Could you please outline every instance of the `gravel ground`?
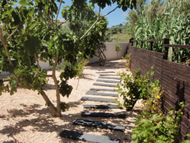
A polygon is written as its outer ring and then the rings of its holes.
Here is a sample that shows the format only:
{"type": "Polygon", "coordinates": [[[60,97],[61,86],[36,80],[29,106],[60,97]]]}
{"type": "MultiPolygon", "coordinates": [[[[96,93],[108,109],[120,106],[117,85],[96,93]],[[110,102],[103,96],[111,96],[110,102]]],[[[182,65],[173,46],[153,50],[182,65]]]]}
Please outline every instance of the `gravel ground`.
{"type": "MultiPolygon", "coordinates": [[[[141,109],[140,106],[141,102],[137,102],[133,111],[127,112],[124,110],[117,109],[107,110],[95,110],[101,112],[124,113],[128,114],[126,119],[108,118],[101,118],[81,117],[80,114],[84,109],[82,104],[103,104],[105,103],[89,102],[80,100],[90,88],[95,87],[93,84],[99,76],[98,71],[113,71],[118,72],[124,71],[132,74],[124,68],[124,63],[120,60],[115,60],[111,61],[107,61],[105,66],[100,66],[97,64],[93,64],[89,65],[84,68],[84,77],[79,79],[77,78],[69,80],[69,84],[73,85],[73,90],[69,98],[61,97],[61,100],[69,103],[70,107],[66,112],[62,112],[62,118],[56,118],[51,116],[51,111],[45,106],[45,102],[42,97],[35,92],[21,87],[19,87],[17,93],[11,96],[9,93],[4,93],[0,98],[0,142],[3,143],[57,143],[61,142],[65,143],[84,142],[82,141],[76,141],[68,139],[63,139],[58,136],[60,132],[65,129],[100,135],[118,138],[124,143],[131,142],[132,128],[137,117],[141,109]],[[100,121],[117,124],[121,125],[126,126],[125,132],[113,131],[107,129],[103,129],[90,127],[84,127],[77,125],[73,125],[72,122],[76,119],[86,119],[100,121]]],[[[53,103],[56,103],[55,93],[55,89],[53,84],[53,80],[49,78],[48,83],[46,87],[46,93],[53,103]]],[[[57,71],[57,77],[61,74],[57,71]]],[[[49,71],[47,72],[50,74],[52,73],[49,71]]],[[[92,108],[91,111],[95,111],[92,108]]]]}

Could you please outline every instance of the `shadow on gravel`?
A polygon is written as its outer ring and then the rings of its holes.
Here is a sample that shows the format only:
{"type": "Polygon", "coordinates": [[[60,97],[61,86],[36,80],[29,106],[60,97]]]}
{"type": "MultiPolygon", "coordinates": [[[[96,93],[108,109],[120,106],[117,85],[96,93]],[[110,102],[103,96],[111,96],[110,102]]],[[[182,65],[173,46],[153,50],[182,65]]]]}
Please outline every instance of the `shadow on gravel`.
{"type": "MultiPolygon", "coordinates": [[[[35,132],[35,131],[42,132],[57,132],[58,137],[60,135],[59,134],[62,130],[66,129],[80,132],[89,133],[89,131],[92,135],[94,131],[95,133],[94,134],[100,133],[100,135],[106,136],[114,138],[118,138],[123,142],[130,142],[131,140],[131,130],[133,126],[130,124],[134,124],[135,120],[127,120],[128,116],[135,117],[137,116],[135,112],[133,112],[127,113],[127,118],[125,119],[112,118],[90,117],[82,117],[80,116],[80,112],[76,114],[70,114],[66,115],[64,112],[61,118],[55,118],[51,116],[49,108],[37,109],[41,107],[41,105],[37,104],[30,106],[23,104],[22,103],[23,109],[16,110],[18,109],[10,110],[8,111],[9,115],[6,116],[4,115],[0,117],[7,120],[9,120],[9,118],[13,118],[17,121],[17,117],[20,117],[16,124],[12,124],[7,126],[5,126],[0,130],[0,134],[3,134],[13,138],[10,142],[19,142],[14,139],[14,134],[15,135],[26,131],[25,128],[30,126],[32,131],[35,132]],[[125,126],[127,131],[123,132],[118,131],[114,131],[107,129],[103,129],[91,127],[85,127],[78,125],[73,125],[73,122],[77,119],[85,119],[95,121],[101,121],[103,122],[116,124],[125,126]],[[60,121],[64,123],[61,125],[56,123],[55,120],[62,120],[60,121]],[[29,118],[29,114],[33,114],[33,119],[29,118]]],[[[69,104],[76,107],[78,105],[83,103],[80,102],[74,102],[69,104]]],[[[74,140],[68,139],[63,139],[63,142],[75,142],[74,140]]],[[[124,112],[119,112],[122,113],[124,112]]]]}
{"type": "Polygon", "coordinates": [[[114,61],[110,60],[112,61],[106,61],[106,64],[104,66],[100,66],[99,63],[95,63],[87,64],[89,65],[85,68],[89,69],[101,71],[105,71],[106,69],[106,71],[114,69],[122,68],[125,67],[125,62],[121,61],[117,61],[113,60],[114,61]]]}

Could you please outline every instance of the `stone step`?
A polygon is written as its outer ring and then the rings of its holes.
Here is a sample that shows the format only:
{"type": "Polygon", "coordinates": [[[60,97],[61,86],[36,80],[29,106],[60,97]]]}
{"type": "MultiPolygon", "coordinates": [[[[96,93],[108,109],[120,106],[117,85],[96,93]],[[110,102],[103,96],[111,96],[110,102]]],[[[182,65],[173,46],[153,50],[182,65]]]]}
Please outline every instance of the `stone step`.
{"type": "Polygon", "coordinates": [[[106,96],[117,97],[119,95],[117,94],[111,93],[107,93],[93,92],[87,92],[86,95],[93,95],[106,96]]]}
{"type": "Polygon", "coordinates": [[[126,114],[119,114],[109,113],[97,112],[83,111],[81,114],[81,116],[85,116],[96,117],[104,117],[111,118],[109,117],[122,118],[126,118],[126,114]]]}
{"type": "Polygon", "coordinates": [[[116,100],[115,99],[105,98],[89,97],[84,96],[80,99],[83,101],[92,101],[105,102],[116,103],[116,100]]]}
{"type": "Polygon", "coordinates": [[[107,105],[83,105],[84,108],[88,108],[101,109],[119,109],[119,106],[117,105],[113,105],[109,104],[107,105]]]}
{"type": "Polygon", "coordinates": [[[68,130],[63,130],[59,135],[60,137],[70,139],[76,140],[80,140],[89,142],[104,143],[119,143],[120,141],[119,139],[115,138],[111,138],[109,137],[96,135],[83,133],[81,132],[72,131],[68,130]]]}
{"type": "Polygon", "coordinates": [[[120,83],[120,81],[109,80],[97,79],[96,81],[100,82],[113,83],[120,83]]]}
{"type": "Polygon", "coordinates": [[[118,131],[124,132],[125,128],[124,126],[119,125],[115,124],[111,124],[97,121],[93,121],[81,119],[78,119],[74,121],[73,124],[75,125],[79,125],[91,127],[100,128],[113,130],[118,131]]]}
{"type": "Polygon", "coordinates": [[[117,85],[115,84],[111,84],[99,83],[94,83],[93,85],[103,86],[114,87],[117,85]]]}
{"type": "Polygon", "coordinates": [[[101,73],[100,76],[117,76],[120,77],[116,74],[113,74],[101,73]]]}
{"type": "Polygon", "coordinates": [[[120,80],[120,77],[115,77],[103,76],[99,76],[99,78],[108,79],[113,79],[120,80]]]}
{"type": "Polygon", "coordinates": [[[111,89],[99,88],[90,88],[91,91],[94,91],[92,90],[97,91],[106,91],[117,92],[117,89],[111,89]]]}
{"type": "Polygon", "coordinates": [[[99,72],[95,72],[98,73],[116,73],[113,71],[101,71],[99,72]]]}

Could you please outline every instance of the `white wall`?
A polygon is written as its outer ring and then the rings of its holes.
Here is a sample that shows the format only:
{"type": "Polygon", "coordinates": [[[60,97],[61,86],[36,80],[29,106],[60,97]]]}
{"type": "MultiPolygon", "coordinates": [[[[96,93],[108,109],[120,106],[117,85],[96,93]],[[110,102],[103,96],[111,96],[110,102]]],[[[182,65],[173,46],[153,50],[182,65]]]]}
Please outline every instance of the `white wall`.
{"type": "MultiPolygon", "coordinates": [[[[117,52],[115,51],[115,47],[116,45],[120,45],[120,48],[122,48],[118,53],[118,59],[119,59],[123,56],[125,56],[128,44],[129,43],[123,43],[111,42],[107,42],[105,43],[106,47],[106,51],[105,49],[104,53],[106,57],[106,60],[112,60],[117,59],[117,52]]],[[[89,63],[98,62],[99,59],[95,56],[93,58],[89,60],[89,63]]]]}
{"type": "MultiPolygon", "coordinates": [[[[127,49],[128,43],[121,43],[107,42],[105,43],[106,47],[106,51],[105,49],[104,53],[106,57],[106,60],[112,60],[117,59],[117,52],[115,50],[115,45],[120,45],[120,48],[122,48],[118,53],[118,59],[120,59],[123,55],[124,57],[127,49]]],[[[39,63],[42,69],[49,69],[52,67],[49,67],[49,63],[48,62],[44,62],[40,61],[39,63]]],[[[90,63],[98,62],[100,60],[95,56],[89,60],[89,64],[90,63]]],[[[4,71],[3,75],[7,75],[9,73],[5,72],[4,71]]],[[[61,63],[64,64],[64,61],[61,63]]]]}

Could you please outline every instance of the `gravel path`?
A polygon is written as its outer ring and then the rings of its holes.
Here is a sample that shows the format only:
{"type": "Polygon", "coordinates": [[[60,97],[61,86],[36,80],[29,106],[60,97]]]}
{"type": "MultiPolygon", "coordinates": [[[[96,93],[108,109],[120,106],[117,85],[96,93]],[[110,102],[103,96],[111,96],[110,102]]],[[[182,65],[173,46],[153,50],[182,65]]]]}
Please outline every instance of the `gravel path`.
{"type": "MultiPolygon", "coordinates": [[[[95,72],[106,71],[115,71],[116,73],[120,71],[125,71],[131,73],[124,68],[124,63],[119,60],[114,60],[112,61],[107,61],[106,65],[103,67],[96,64],[92,64],[85,67],[84,72],[84,77],[80,78],[80,80],[77,78],[69,80],[69,84],[73,85],[73,90],[69,98],[61,97],[61,100],[69,103],[70,107],[67,111],[62,113],[63,116],[60,118],[56,118],[52,117],[49,109],[45,106],[45,102],[41,96],[37,94],[37,92],[20,87],[17,92],[11,96],[7,93],[3,93],[0,97],[0,141],[2,143],[12,143],[16,142],[23,143],[62,143],[83,142],[81,141],[75,141],[67,139],[60,139],[59,134],[62,130],[66,129],[99,135],[107,136],[115,138],[119,138],[124,143],[131,142],[132,128],[140,110],[140,102],[138,102],[133,111],[127,112],[125,110],[115,109],[110,109],[105,111],[101,110],[102,112],[125,113],[127,114],[127,119],[103,118],[99,118],[85,117],[85,119],[91,120],[101,121],[126,126],[125,132],[113,131],[107,129],[103,129],[90,127],[76,126],[71,123],[76,119],[84,119],[80,114],[84,109],[82,104],[104,104],[87,101],[80,101],[81,97],[84,96],[89,89],[95,87],[93,84],[98,78],[99,74],[95,72]]],[[[55,89],[53,85],[53,80],[49,78],[48,83],[46,87],[46,92],[53,103],[56,103],[55,93],[55,89]]],[[[57,72],[57,76],[59,76],[59,72],[57,72]]],[[[49,70],[48,72],[50,75],[51,73],[49,70]]]]}

